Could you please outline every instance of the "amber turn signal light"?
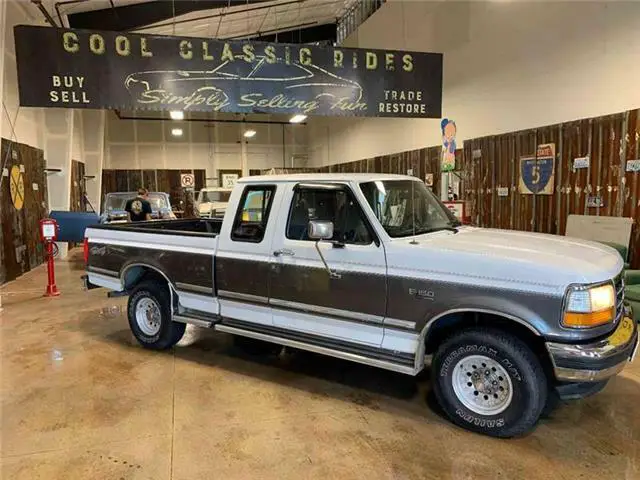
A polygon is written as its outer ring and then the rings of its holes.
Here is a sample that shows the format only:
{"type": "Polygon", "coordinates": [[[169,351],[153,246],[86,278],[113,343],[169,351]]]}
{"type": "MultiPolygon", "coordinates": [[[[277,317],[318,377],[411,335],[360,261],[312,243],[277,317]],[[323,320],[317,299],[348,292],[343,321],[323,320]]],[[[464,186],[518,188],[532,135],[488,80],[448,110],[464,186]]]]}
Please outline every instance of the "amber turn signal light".
{"type": "Polygon", "coordinates": [[[568,312],[564,314],[563,324],[567,327],[594,327],[608,323],[612,321],[614,317],[615,310],[614,307],[590,313],[580,313],[568,312]]]}

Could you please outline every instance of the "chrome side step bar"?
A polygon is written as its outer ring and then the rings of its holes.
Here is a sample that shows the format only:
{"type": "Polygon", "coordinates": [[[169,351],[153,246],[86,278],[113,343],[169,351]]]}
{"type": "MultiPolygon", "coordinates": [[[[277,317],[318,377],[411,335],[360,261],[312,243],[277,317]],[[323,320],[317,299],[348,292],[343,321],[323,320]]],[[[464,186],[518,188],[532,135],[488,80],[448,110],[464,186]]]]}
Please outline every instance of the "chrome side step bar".
{"type": "Polygon", "coordinates": [[[173,321],[187,324],[191,324],[200,327],[206,328],[210,328],[214,325],[214,321],[189,316],[179,315],[173,314],[173,321]]]}
{"type": "Polygon", "coordinates": [[[216,323],[213,328],[217,331],[225,332],[231,334],[243,336],[291,347],[309,351],[329,356],[389,370],[409,375],[415,375],[419,372],[415,368],[383,360],[377,359],[354,353],[346,352],[331,348],[306,343],[295,340],[282,337],[239,328],[232,326],[216,323]]]}

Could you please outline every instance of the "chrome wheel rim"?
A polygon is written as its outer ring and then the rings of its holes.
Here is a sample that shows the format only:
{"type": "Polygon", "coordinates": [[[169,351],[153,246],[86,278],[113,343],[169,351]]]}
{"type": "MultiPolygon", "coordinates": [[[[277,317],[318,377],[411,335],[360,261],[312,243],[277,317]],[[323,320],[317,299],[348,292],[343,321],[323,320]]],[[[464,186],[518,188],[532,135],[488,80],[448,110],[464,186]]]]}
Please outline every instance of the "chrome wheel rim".
{"type": "Polygon", "coordinates": [[[473,355],[464,358],[457,363],[453,371],[452,384],[455,395],[463,405],[474,413],[486,416],[498,415],[508,408],[513,398],[513,385],[510,377],[506,370],[494,359],[481,355],[473,355]]]}
{"type": "Polygon", "coordinates": [[[154,336],[159,333],[161,326],[161,317],[160,308],[156,301],[147,297],[139,300],[136,305],[135,310],[136,323],[140,329],[145,335],[154,336]]]}

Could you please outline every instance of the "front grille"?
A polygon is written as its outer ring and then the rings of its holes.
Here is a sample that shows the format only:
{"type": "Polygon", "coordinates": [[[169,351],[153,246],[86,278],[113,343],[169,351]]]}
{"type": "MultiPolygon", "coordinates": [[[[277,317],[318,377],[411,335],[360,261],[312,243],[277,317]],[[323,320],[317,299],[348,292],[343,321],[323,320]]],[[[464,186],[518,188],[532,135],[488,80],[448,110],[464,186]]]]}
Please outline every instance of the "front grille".
{"type": "Polygon", "coordinates": [[[616,322],[620,318],[623,312],[624,306],[624,282],[623,271],[619,275],[614,278],[614,286],[616,294],[616,322]]]}

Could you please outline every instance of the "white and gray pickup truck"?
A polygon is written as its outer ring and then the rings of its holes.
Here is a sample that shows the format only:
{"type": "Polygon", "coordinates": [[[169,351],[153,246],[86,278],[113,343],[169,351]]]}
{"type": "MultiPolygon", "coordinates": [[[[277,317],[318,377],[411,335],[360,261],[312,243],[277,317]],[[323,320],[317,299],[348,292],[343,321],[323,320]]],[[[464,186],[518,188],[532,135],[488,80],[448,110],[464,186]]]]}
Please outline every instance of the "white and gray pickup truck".
{"type": "Polygon", "coordinates": [[[431,377],[436,398],[452,421],[464,428],[496,437],[521,435],[534,427],[550,398],[579,398],[597,392],[635,356],[639,334],[623,298],[622,259],[613,249],[596,243],[564,237],[462,226],[424,184],[414,177],[379,174],[312,175],[262,176],[241,179],[233,190],[224,219],[175,220],[89,227],[86,231],[87,288],[101,286],[128,297],[128,319],[133,334],[144,347],[161,350],[174,346],[184,334],[186,324],[209,327],[269,348],[275,345],[302,349],[415,376],[431,363],[431,377]]]}

